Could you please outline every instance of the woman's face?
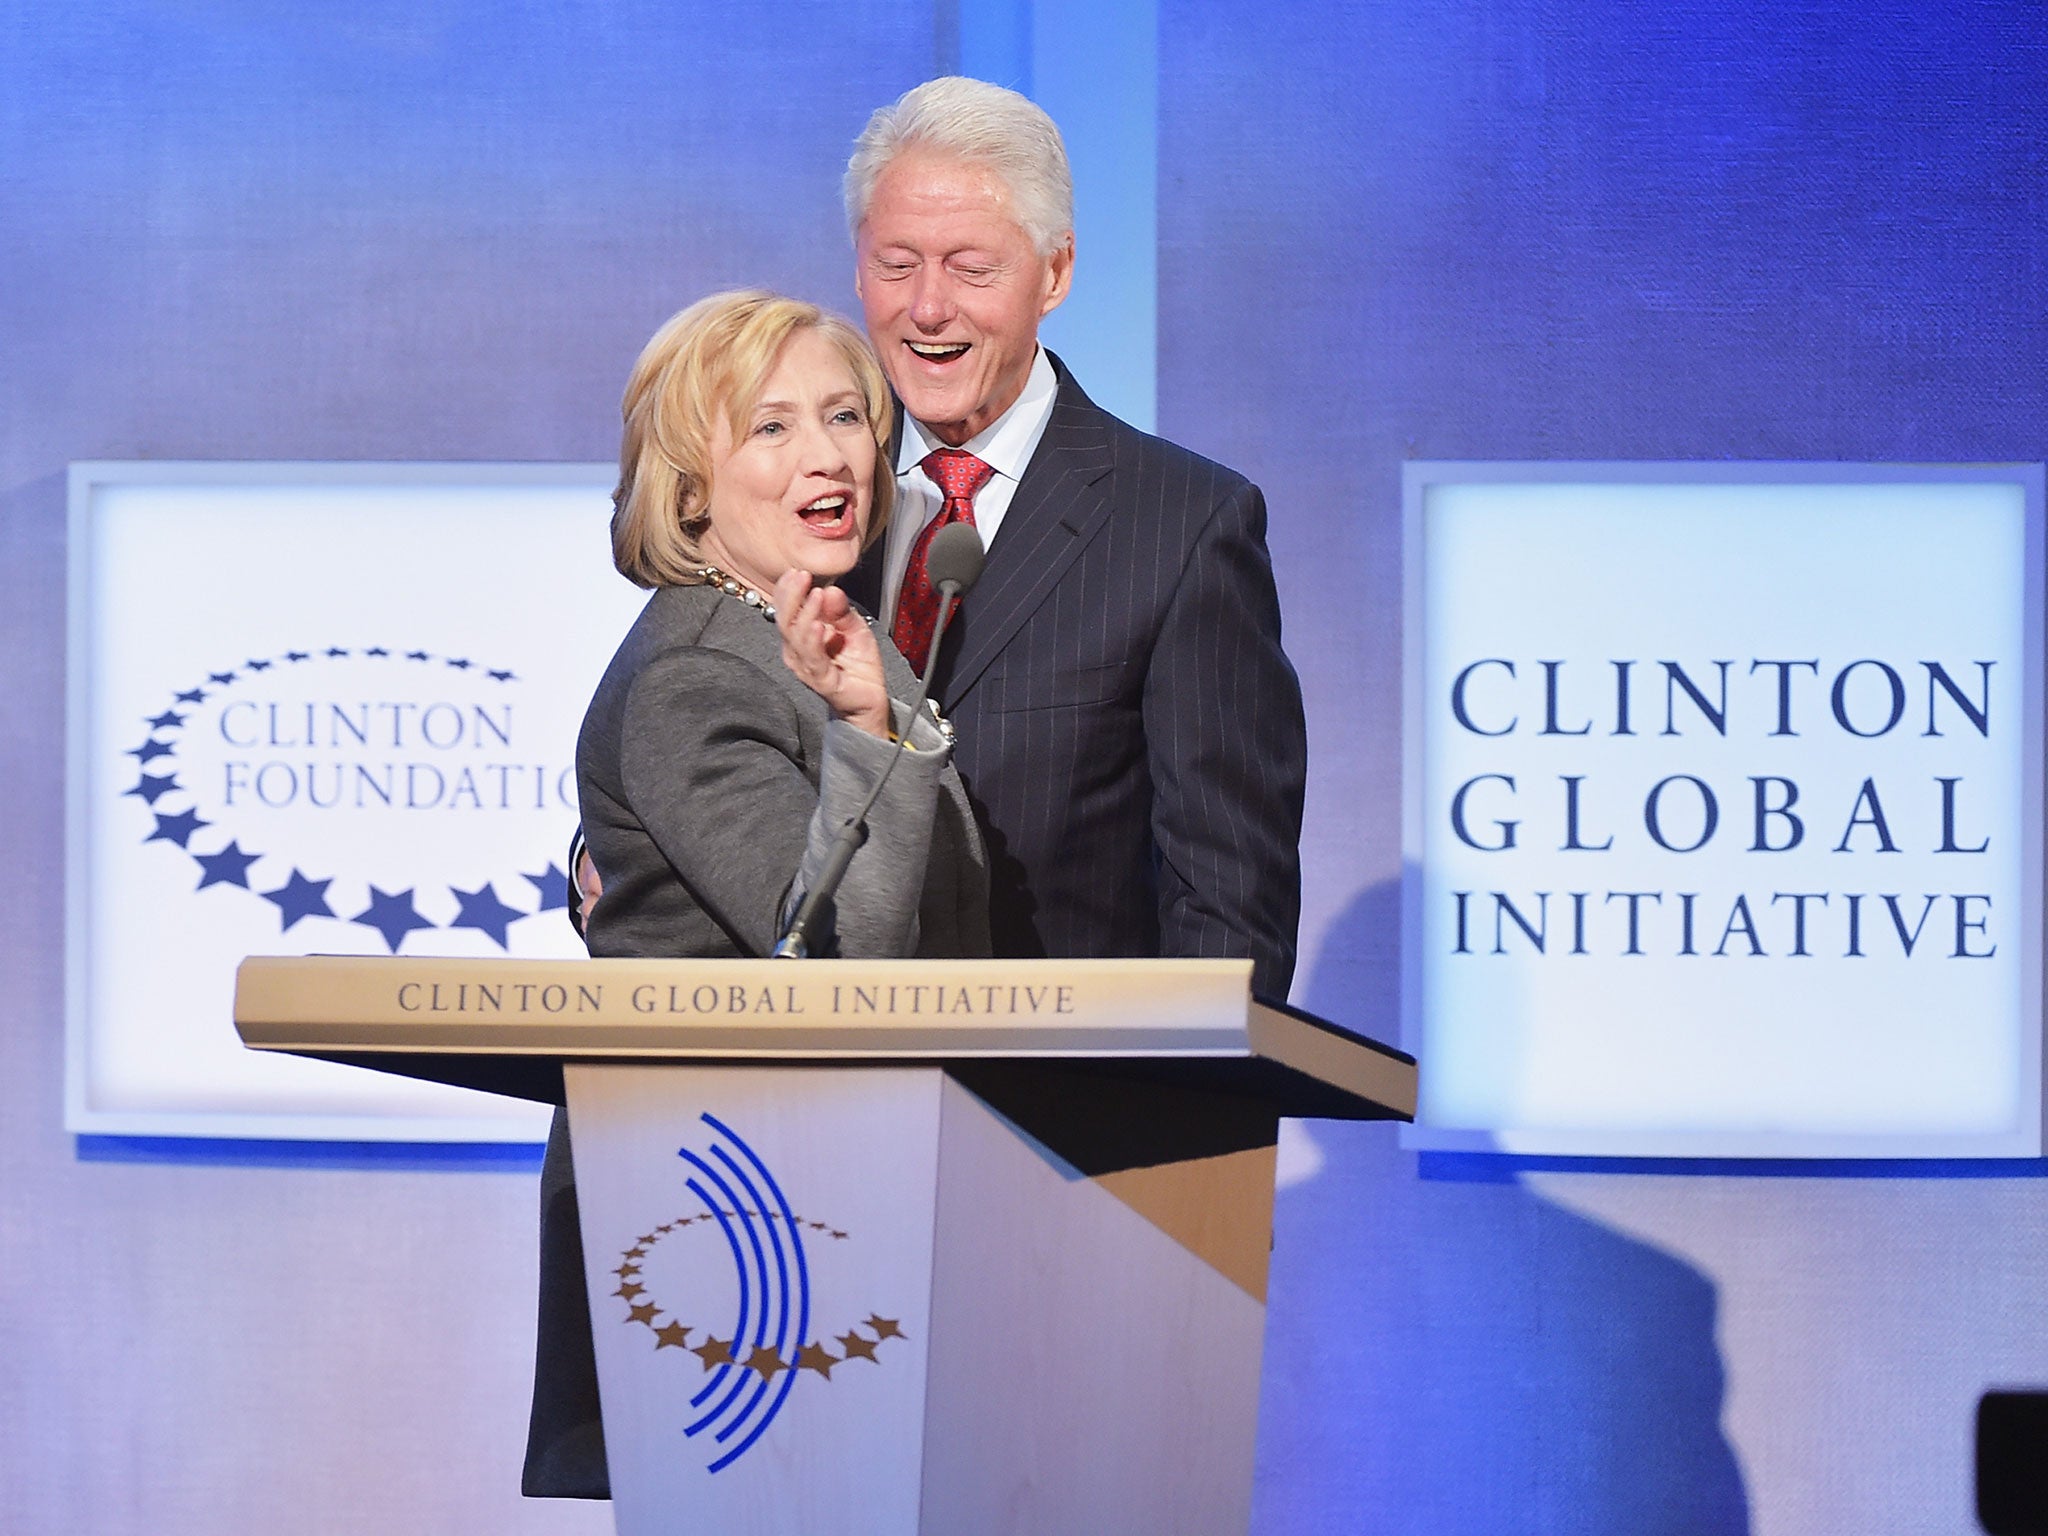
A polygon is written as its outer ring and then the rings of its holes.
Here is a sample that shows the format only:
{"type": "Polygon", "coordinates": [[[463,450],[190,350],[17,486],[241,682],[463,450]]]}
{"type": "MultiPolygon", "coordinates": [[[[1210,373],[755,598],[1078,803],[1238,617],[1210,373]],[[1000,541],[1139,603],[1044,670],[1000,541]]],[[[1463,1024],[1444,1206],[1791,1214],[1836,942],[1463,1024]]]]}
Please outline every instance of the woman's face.
{"type": "Polygon", "coordinates": [[[751,412],[741,422],[738,436],[721,416],[713,443],[708,530],[698,542],[706,559],[765,594],[788,569],[799,568],[824,582],[846,575],[859,560],[868,523],[877,449],[861,390],[849,364],[822,331],[805,328],[786,342],[751,412]]]}

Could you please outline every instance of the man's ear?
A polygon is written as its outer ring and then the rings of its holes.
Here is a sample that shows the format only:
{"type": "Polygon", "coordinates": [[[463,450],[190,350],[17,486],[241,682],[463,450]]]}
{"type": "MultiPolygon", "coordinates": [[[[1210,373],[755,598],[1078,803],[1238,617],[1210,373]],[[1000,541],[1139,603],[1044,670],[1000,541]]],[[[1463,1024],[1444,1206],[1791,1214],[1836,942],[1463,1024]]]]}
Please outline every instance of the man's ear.
{"type": "Polygon", "coordinates": [[[1060,305],[1070,290],[1075,252],[1074,236],[1070,230],[1049,260],[1049,282],[1040,312],[1042,317],[1060,305]]]}

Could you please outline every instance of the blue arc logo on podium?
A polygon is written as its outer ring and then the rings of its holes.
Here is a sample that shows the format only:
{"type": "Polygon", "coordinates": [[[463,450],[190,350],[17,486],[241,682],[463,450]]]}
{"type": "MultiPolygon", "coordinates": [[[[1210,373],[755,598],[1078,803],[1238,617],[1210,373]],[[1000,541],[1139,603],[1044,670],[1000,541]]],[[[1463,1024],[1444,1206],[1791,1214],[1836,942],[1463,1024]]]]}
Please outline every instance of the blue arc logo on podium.
{"type": "Polygon", "coordinates": [[[878,1364],[878,1349],[890,1339],[906,1338],[896,1320],[872,1312],[840,1334],[813,1336],[813,1275],[806,1242],[846,1242],[849,1232],[796,1212],[762,1158],[731,1128],[707,1112],[700,1119],[712,1134],[703,1151],[685,1145],[677,1150],[688,1171],[683,1182],[698,1208],[643,1232],[621,1254],[614,1294],[628,1305],[623,1322],[648,1328],[658,1350],[671,1347],[697,1357],[707,1376],[689,1401],[694,1417],[682,1427],[687,1437],[709,1436],[707,1471],[716,1474],[746,1454],[780,1413],[799,1377],[808,1372],[829,1383],[834,1369],[856,1359],[878,1364]],[[698,1327],[654,1297],[651,1280],[673,1295],[684,1292],[725,1325],[698,1327]],[[705,1242],[676,1241],[692,1228],[705,1242]]]}

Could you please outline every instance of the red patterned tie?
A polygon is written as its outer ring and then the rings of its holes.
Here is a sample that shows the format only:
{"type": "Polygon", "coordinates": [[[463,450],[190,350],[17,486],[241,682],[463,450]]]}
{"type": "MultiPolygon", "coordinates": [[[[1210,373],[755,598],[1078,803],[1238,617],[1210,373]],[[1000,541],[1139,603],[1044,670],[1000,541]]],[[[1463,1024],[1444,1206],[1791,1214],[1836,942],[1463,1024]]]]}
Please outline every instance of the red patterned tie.
{"type": "Polygon", "coordinates": [[[972,499],[994,474],[991,466],[964,450],[938,449],[926,456],[920,467],[943,494],[942,509],[921,531],[912,549],[899,594],[892,635],[896,646],[922,676],[939,610],[940,596],[928,578],[927,565],[928,546],[939,529],[961,521],[974,526],[972,499]]]}

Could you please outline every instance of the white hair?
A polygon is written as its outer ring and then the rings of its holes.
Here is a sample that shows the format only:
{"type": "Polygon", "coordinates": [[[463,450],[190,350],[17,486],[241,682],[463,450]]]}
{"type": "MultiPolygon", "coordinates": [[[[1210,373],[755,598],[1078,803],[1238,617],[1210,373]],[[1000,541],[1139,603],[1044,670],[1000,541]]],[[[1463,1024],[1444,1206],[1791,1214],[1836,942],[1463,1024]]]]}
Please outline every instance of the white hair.
{"type": "Polygon", "coordinates": [[[948,76],[928,81],[874,112],[854,146],[842,187],[850,233],[857,239],[880,175],[899,154],[912,149],[931,151],[988,167],[1007,189],[1015,219],[1041,255],[1050,256],[1073,232],[1073,189],[1071,172],[1060,131],[1045,111],[1020,93],[970,77],[948,76]]]}

